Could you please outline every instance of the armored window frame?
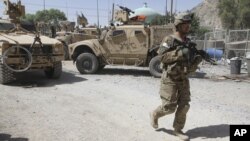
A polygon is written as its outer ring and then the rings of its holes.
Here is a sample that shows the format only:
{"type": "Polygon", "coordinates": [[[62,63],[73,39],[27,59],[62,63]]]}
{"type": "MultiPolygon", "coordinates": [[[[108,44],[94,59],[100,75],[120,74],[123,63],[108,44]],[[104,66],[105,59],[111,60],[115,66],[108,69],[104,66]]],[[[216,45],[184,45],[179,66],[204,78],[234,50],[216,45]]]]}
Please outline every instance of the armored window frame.
{"type": "Polygon", "coordinates": [[[15,28],[15,25],[12,23],[7,23],[3,22],[5,23],[0,23],[0,31],[7,31],[15,28]]]}
{"type": "Polygon", "coordinates": [[[121,35],[125,34],[125,31],[123,30],[116,30],[114,32],[113,30],[112,36],[114,36],[112,37],[121,35]]]}
{"type": "Polygon", "coordinates": [[[135,30],[134,33],[134,35],[143,34],[143,31],[141,30],[135,30]]]}

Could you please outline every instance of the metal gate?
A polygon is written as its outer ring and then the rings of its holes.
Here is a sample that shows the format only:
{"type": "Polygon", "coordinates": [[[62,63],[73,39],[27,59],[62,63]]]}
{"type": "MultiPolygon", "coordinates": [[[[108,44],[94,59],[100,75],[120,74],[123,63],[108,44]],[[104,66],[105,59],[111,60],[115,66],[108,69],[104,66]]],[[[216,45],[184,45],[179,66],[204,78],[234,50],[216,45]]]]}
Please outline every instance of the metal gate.
{"type": "Polygon", "coordinates": [[[213,59],[218,60],[219,60],[224,56],[225,48],[225,44],[227,32],[224,30],[217,30],[219,31],[215,31],[206,33],[205,32],[204,43],[203,49],[209,53],[209,55],[213,57],[213,59]]]}
{"type": "Polygon", "coordinates": [[[226,56],[229,60],[230,59],[234,57],[239,57],[244,59],[246,56],[246,55],[250,53],[250,40],[249,33],[250,35],[250,31],[249,29],[247,30],[230,30],[228,35],[228,39],[226,43],[226,56]]]}

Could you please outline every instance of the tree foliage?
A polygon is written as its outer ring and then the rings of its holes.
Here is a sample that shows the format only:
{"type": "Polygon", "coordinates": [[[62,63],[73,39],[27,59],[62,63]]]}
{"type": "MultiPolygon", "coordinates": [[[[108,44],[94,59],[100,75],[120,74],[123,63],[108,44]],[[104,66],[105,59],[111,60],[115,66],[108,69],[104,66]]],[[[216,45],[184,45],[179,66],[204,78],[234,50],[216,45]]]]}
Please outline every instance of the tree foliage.
{"type": "Polygon", "coordinates": [[[34,14],[26,14],[24,18],[24,20],[26,20],[32,22],[49,22],[55,20],[63,20],[61,21],[67,20],[67,19],[64,13],[57,9],[51,9],[47,10],[38,11],[34,14]]]}
{"type": "Polygon", "coordinates": [[[210,30],[204,27],[201,27],[200,24],[200,20],[198,16],[194,14],[192,16],[191,28],[190,31],[190,35],[193,36],[194,36],[198,39],[204,39],[204,35],[205,33],[210,31],[210,30]]]}
{"type": "Polygon", "coordinates": [[[229,29],[239,29],[250,28],[250,1],[248,0],[219,0],[219,6],[218,4],[219,11],[219,15],[221,18],[222,23],[224,28],[229,29]]]}
{"type": "Polygon", "coordinates": [[[190,34],[194,34],[199,30],[200,26],[200,22],[199,17],[194,14],[192,14],[192,20],[191,25],[190,34]]]}

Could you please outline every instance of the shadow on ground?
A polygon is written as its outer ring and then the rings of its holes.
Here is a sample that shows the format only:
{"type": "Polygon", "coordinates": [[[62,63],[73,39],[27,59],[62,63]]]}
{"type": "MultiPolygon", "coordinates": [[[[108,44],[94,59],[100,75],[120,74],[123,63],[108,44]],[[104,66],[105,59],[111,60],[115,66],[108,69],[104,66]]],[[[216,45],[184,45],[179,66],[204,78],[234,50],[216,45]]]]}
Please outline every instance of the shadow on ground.
{"type": "MultiPolygon", "coordinates": [[[[188,130],[186,133],[190,138],[190,139],[199,138],[223,138],[229,136],[229,125],[225,124],[222,124],[218,125],[214,125],[202,127],[198,127],[193,129],[188,130]]],[[[175,135],[173,134],[173,130],[171,130],[163,128],[160,128],[155,131],[161,131],[171,135],[175,135]]]]}
{"type": "Polygon", "coordinates": [[[28,139],[26,138],[11,138],[11,135],[3,133],[0,133],[0,141],[28,141],[28,139]]]}
{"type": "Polygon", "coordinates": [[[225,124],[222,124],[218,125],[214,125],[202,127],[198,127],[187,131],[186,134],[190,136],[191,139],[200,137],[207,138],[223,138],[229,136],[229,125],[225,124]]]}
{"type": "Polygon", "coordinates": [[[19,86],[27,88],[38,87],[51,87],[55,85],[66,84],[71,84],[83,81],[86,81],[87,79],[81,77],[75,76],[77,75],[71,72],[63,71],[60,78],[58,79],[48,79],[43,72],[44,71],[26,71],[28,72],[24,72],[16,74],[16,81],[13,82],[7,85],[12,86],[19,86]]]}
{"type": "Polygon", "coordinates": [[[98,71],[97,75],[128,75],[137,77],[142,76],[148,76],[152,77],[152,76],[149,72],[148,70],[133,69],[117,68],[105,68],[103,69],[99,71],[98,71]]]}

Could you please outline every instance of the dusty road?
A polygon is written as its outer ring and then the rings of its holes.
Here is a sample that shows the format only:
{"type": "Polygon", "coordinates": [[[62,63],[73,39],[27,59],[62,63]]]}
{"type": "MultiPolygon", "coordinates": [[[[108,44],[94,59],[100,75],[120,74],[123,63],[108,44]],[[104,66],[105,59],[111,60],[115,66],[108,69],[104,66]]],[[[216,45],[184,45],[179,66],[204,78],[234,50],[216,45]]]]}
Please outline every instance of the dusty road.
{"type": "MultiPolygon", "coordinates": [[[[146,68],[139,69],[131,67],[108,67],[96,75],[80,75],[71,62],[63,62],[63,74],[60,80],[49,80],[45,78],[42,72],[35,72],[25,73],[19,77],[23,79],[8,86],[4,85],[0,85],[0,141],[178,141],[179,139],[172,134],[172,124],[174,115],[167,116],[159,120],[160,129],[154,130],[149,123],[149,112],[160,104],[159,89],[160,79],[151,77],[146,68]]],[[[184,131],[190,136],[191,140],[198,141],[202,140],[209,141],[229,141],[229,124],[250,124],[250,83],[229,80],[190,78],[192,99],[191,106],[184,131]]],[[[229,71],[223,67],[207,67],[203,69],[208,75],[223,74],[229,74],[229,71]]]]}

